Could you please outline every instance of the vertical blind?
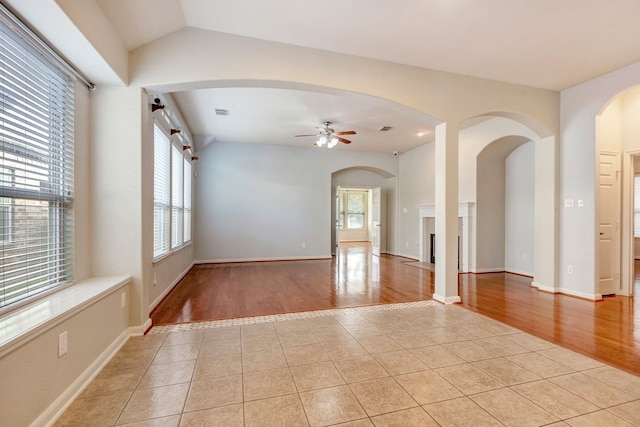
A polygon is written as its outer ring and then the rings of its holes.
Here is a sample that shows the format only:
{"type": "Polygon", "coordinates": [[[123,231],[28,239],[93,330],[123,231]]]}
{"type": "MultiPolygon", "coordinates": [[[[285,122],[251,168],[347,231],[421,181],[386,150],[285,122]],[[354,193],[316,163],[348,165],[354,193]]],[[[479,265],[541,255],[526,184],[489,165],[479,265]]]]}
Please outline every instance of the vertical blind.
{"type": "Polygon", "coordinates": [[[73,153],[74,121],[74,80],[0,21],[0,243],[2,262],[0,269],[0,308],[56,287],[72,280],[73,264],[73,153]]]}
{"type": "Polygon", "coordinates": [[[174,143],[163,128],[156,123],[154,129],[154,260],[161,257],[191,241],[191,182],[192,166],[180,144],[174,143]]]}

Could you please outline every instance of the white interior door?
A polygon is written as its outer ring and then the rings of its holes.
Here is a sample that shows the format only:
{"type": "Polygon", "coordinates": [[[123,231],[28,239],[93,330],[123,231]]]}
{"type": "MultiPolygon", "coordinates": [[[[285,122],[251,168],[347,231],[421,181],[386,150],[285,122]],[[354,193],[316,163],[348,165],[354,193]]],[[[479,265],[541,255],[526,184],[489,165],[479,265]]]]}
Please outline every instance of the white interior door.
{"type": "Polygon", "coordinates": [[[335,195],[336,195],[335,206],[335,248],[334,248],[336,256],[338,256],[339,252],[338,248],[341,236],[340,234],[341,232],[342,224],[344,220],[341,216],[343,211],[342,204],[342,199],[341,190],[340,186],[337,185],[335,195]]]}
{"type": "Polygon", "coordinates": [[[600,198],[599,205],[599,293],[603,295],[617,294],[619,289],[620,243],[619,235],[620,207],[620,191],[619,187],[620,157],[618,153],[600,153],[599,176],[600,198]]]}
{"type": "Polygon", "coordinates": [[[382,228],[381,219],[381,187],[377,187],[372,189],[372,210],[371,214],[372,218],[372,251],[373,255],[380,256],[381,234],[381,226],[382,228]]]}

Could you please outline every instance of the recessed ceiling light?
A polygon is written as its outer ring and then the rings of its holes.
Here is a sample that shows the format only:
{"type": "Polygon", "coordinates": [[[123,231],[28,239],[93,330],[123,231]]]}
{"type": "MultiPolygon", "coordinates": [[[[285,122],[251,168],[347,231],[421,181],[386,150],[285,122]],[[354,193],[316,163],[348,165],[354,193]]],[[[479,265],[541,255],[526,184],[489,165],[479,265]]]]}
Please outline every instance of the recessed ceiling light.
{"type": "Polygon", "coordinates": [[[426,135],[430,132],[428,131],[420,131],[415,134],[419,137],[421,137],[426,135]]]}
{"type": "Polygon", "coordinates": [[[385,132],[390,130],[393,128],[390,126],[383,126],[379,128],[378,131],[383,132],[385,132]]]}

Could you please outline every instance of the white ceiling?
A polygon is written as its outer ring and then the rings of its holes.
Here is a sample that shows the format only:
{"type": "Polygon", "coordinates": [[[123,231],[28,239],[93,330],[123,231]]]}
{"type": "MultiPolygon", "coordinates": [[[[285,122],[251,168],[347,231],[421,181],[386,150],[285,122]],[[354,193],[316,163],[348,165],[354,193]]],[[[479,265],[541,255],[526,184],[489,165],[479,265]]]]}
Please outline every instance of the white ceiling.
{"type": "MultiPolygon", "coordinates": [[[[195,0],[96,0],[128,49],[134,49],[183,27],[194,27],[416,66],[554,90],[561,90],[640,60],[640,0],[325,0],[316,2],[299,0],[235,0],[231,1],[195,0]]],[[[218,139],[286,143],[292,134],[307,133],[324,120],[335,120],[339,128],[361,128],[363,133],[374,126],[373,120],[365,122],[367,109],[374,108],[380,120],[407,134],[422,126],[418,121],[402,123],[392,108],[385,112],[382,105],[368,105],[369,100],[334,99],[330,94],[324,100],[317,94],[307,96],[299,93],[258,90],[252,96],[250,90],[234,91],[221,89],[178,95],[177,100],[194,134],[214,135],[218,139]],[[237,105],[226,123],[207,116],[206,112],[217,101],[237,105]],[[274,135],[267,141],[258,136],[274,135]],[[256,133],[251,135],[247,128],[254,129],[256,133]]],[[[370,143],[376,151],[386,143],[381,140],[370,143]]]]}

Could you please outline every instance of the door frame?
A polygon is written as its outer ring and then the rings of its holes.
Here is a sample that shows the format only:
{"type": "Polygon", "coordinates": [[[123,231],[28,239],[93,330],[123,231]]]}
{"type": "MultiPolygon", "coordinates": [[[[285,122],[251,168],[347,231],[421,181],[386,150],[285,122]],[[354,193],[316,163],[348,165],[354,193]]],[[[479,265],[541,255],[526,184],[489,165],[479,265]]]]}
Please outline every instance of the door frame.
{"type": "Polygon", "coordinates": [[[621,282],[620,291],[620,295],[633,296],[634,264],[634,240],[633,231],[634,209],[634,156],[640,156],[640,150],[624,151],[622,154],[621,205],[621,265],[620,278],[621,282]]]}

